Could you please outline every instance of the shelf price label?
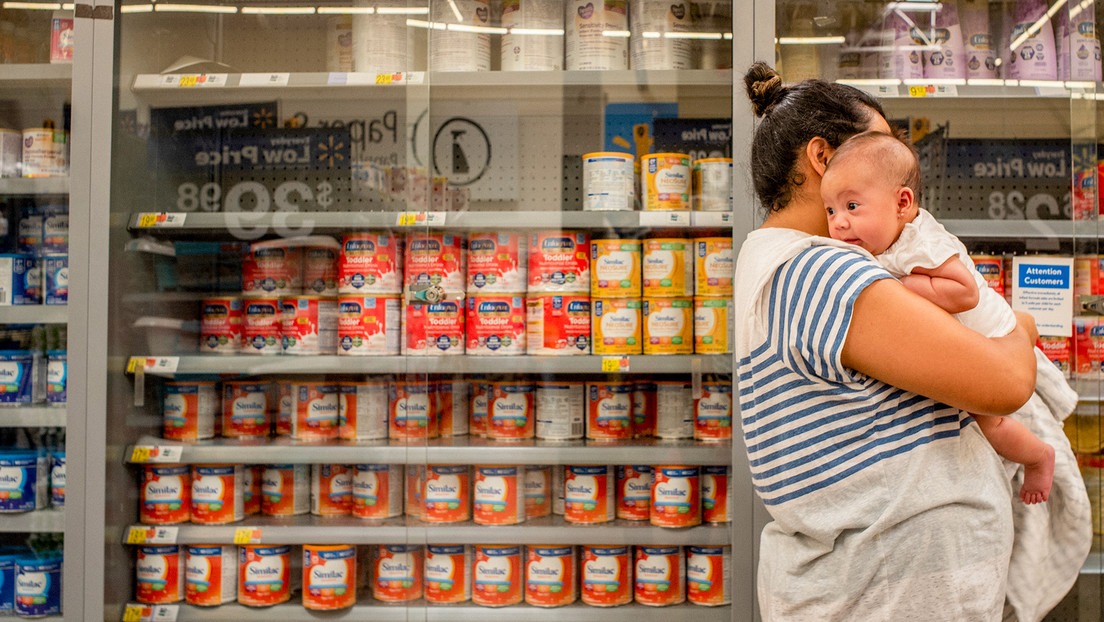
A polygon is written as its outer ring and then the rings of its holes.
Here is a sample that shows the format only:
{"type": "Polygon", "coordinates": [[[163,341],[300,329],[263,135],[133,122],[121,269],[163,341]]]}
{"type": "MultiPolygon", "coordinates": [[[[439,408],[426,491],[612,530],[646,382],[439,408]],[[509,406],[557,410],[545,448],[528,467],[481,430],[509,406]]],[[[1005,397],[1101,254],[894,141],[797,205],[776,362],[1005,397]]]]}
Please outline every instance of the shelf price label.
{"type": "Polygon", "coordinates": [[[186,214],[182,213],[169,213],[162,212],[158,213],[138,213],[137,228],[179,228],[184,226],[186,214]]]}
{"type": "Polygon", "coordinates": [[[937,97],[952,97],[957,96],[957,87],[954,85],[929,85],[912,85],[908,86],[908,95],[912,98],[937,97]]]}
{"type": "Polygon", "coordinates": [[[137,526],[133,526],[129,528],[126,539],[126,544],[176,544],[179,528],[174,526],[161,526],[155,527],[137,526]]]}
{"type": "Polygon", "coordinates": [[[689,226],[691,222],[691,212],[687,211],[651,211],[651,212],[640,212],[640,225],[647,227],[672,226],[689,226]]]}
{"type": "Polygon", "coordinates": [[[148,606],[130,603],[132,604],[127,604],[122,617],[123,622],[141,622],[145,619],[147,619],[152,612],[152,608],[148,606]]]}
{"type": "Polygon", "coordinates": [[[259,528],[245,527],[243,528],[237,528],[234,533],[233,540],[233,544],[239,545],[256,544],[261,543],[262,535],[262,530],[259,528]]]}
{"type": "Polygon", "coordinates": [[[176,372],[179,362],[179,357],[143,357],[135,356],[129,358],[126,370],[128,374],[136,374],[140,368],[144,373],[167,375],[171,375],[176,372]]]}
{"type": "Polygon", "coordinates": [[[286,86],[288,85],[290,78],[290,73],[244,73],[240,75],[239,86],[244,87],[286,86]]]}
{"type": "Polygon", "coordinates": [[[182,448],[178,446],[152,446],[138,445],[133,447],[129,461],[132,463],[175,463],[180,462],[182,455],[182,448]]]}
{"type": "Polygon", "coordinates": [[[603,357],[601,361],[601,371],[605,373],[624,373],[630,370],[629,357],[625,356],[619,357],[603,357]]]}
{"type": "Polygon", "coordinates": [[[228,74],[171,74],[163,77],[161,84],[164,87],[177,88],[203,88],[222,87],[226,85],[227,77],[228,74]]]}
{"type": "Polygon", "coordinates": [[[401,212],[397,214],[397,226],[439,226],[445,224],[446,216],[446,212],[401,212]]]}

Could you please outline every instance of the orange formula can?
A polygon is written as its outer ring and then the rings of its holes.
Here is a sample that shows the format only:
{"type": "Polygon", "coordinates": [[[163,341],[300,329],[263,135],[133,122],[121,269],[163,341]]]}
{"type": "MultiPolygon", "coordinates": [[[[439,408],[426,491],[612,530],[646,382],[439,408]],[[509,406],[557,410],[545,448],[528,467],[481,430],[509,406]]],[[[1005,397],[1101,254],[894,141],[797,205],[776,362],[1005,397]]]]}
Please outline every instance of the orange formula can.
{"type": "Polygon", "coordinates": [[[655,382],[645,381],[638,381],[633,384],[632,405],[632,425],[634,438],[644,438],[656,436],[657,400],[657,386],[655,382]]]}
{"type": "Polygon", "coordinates": [[[689,155],[677,153],[658,153],[646,155],[641,158],[641,179],[642,209],[646,211],[669,210],[678,210],[683,211],[691,209],[691,183],[692,175],[689,155]]]}
{"type": "Polygon", "coordinates": [[[730,507],[732,492],[731,467],[724,465],[716,466],[702,466],[701,489],[703,521],[709,523],[722,523],[731,522],[732,518],[730,507]]]}
{"type": "Polygon", "coordinates": [[[509,525],[521,523],[526,519],[523,491],[525,476],[525,466],[476,466],[475,471],[473,519],[476,524],[489,525],[509,525]]]}
{"type": "Polygon", "coordinates": [[[714,296],[729,297],[733,295],[734,260],[732,239],[728,237],[704,237],[694,239],[696,248],[695,259],[695,289],[694,294],[698,296],[714,296]]]}
{"type": "Polygon", "coordinates": [[[425,489],[426,465],[408,465],[405,470],[404,503],[407,515],[422,521],[425,511],[424,495],[425,489]]]}
{"type": "Polygon", "coordinates": [[[633,414],[633,399],[634,383],[630,381],[613,381],[609,382],[586,382],[587,411],[586,438],[592,440],[627,440],[633,438],[632,418],[633,414]]]}
{"type": "Polygon", "coordinates": [[[282,246],[272,246],[265,243],[252,244],[243,259],[242,270],[242,291],[244,296],[277,296],[300,295],[302,287],[301,273],[302,267],[302,249],[282,246]]]}
{"type": "Polygon", "coordinates": [[[166,381],[163,387],[162,411],[163,415],[163,437],[168,440],[191,441],[213,438],[215,434],[215,420],[221,411],[218,390],[215,382],[195,381],[166,381]]]}
{"type": "Polygon", "coordinates": [[[570,466],[565,467],[564,493],[565,497],[565,508],[564,517],[567,522],[587,524],[609,522],[615,519],[616,494],[615,470],[613,466],[570,466]]]}
{"type": "Polygon", "coordinates": [[[356,603],[356,592],[357,562],[355,545],[325,545],[303,544],[302,549],[303,560],[302,577],[302,605],[309,610],[326,611],[343,609],[351,607],[356,603]]]}
{"type": "Polygon", "coordinates": [[[303,293],[311,295],[333,297],[338,295],[338,251],[334,248],[323,246],[305,247],[302,251],[303,262],[302,275],[303,293]]]}
{"type": "Polygon", "coordinates": [[[642,314],[643,302],[638,298],[621,299],[603,298],[594,298],[592,302],[592,353],[598,355],[623,355],[642,354],[642,314]]]}
{"type": "Polygon", "coordinates": [[[531,465],[526,468],[524,484],[524,497],[525,511],[527,520],[551,515],[552,509],[552,466],[543,466],[531,465]]]}
{"type": "Polygon", "coordinates": [[[642,292],[641,275],[641,240],[616,238],[614,239],[592,239],[590,244],[591,258],[591,295],[595,297],[616,298],[640,297],[642,292]]]}
{"type": "Polygon", "coordinates": [[[520,546],[476,545],[474,549],[472,603],[489,607],[502,607],[520,604],[522,600],[522,555],[520,546]]]}
{"type": "Polygon", "coordinates": [[[472,554],[470,545],[427,545],[424,570],[425,598],[427,602],[435,604],[453,604],[466,602],[471,599],[471,590],[470,573],[472,565],[472,554]]]}
{"type": "Polygon", "coordinates": [[[976,269],[982,276],[990,289],[1003,296],[1005,295],[1005,287],[1004,260],[1002,256],[996,255],[970,255],[976,269]]]}
{"type": "Polygon", "coordinates": [[[532,294],[559,293],[572,293],[589,294],[591,279],[589,244],[589,234],[579,231],[567,231],[554,230],[529,233],[528,292],[532,294]]]}
{"type": "Polygon", "coordinates": [[[731,548],[727,546],[719,547],[711,547],[689,546],[687,552],[686,574],[687,598],[693,604],[707,606],[717,606],[731,604],[730,584],[731,548]]]}
{"type": "Polygon", "coordinates": [[[405,338],[402,342],[402,355],[423,355],[430,356],[461,355],[465,353],[465,307],[461,301],[447,300],[435,303],[411,302],[405,306],[404,326],[405,338]]]}
{"type": "Polygon", "coordinates": [[[1040,349],[1049,361],[1053,364],[1068,378],[1071,371],[1072,347],[1072,340],[1070,337],[1050,336],[1040,336],[1036,343],[1036,347],[1040,349]]]}
{"type": "Polygon", "coordinates": [[[291,554],[289,546],[270,546],[244,545],[239,548],[238,601],[241,605],[256,607],[266,607],[290,601],[291,593],[291,554]]]}
{"type": "Polygon", "coordinates": [[[297,395],[296,388],[296,383],[288,381],[279,381],[277,384],[276,393],[278,397],[277,402],[277,412],[275,426],[275,432],[277,436],[290,436],[292,432],[292,421],[295,417],[296,404],[295,403],[297,395]]]}
{"type": "Polygon", "coordinates": [[[346,440],[365,440],[384,439],[388,437],[388,412],[390,396],[390,383],[386,378],[372,380],[340,382],[339,387],[340,396],[339,407],[339,438],[346,440]]]}
{"type": "Polygon", "coordinates": [[[369,296],[360,296],[342,295],[338,300],[337,333],[338,345],[337,354],[354,356],[375,355],[398,355],[401,350],[401,324],[402,304],[399,296],[391,295],[369,296]]]}
{"type": "Polygon", "coordinates": [[[694,345],[693,334],[693,299],[687,298],[647,298],[643,300],[643,349],[645,355],[692,354],[694,345]]]}
{"type": "Polygon", "coordinates": [[[338,438],[338,431],[340,407],[340,386],[335,383],[309,383],[295,383],[293,387],[294,405],[294,414],[291,424],[291,437],[301,440],[330,440],[338,438]]]}
{"type": "Polygon", "coordinates": [[[336,300],[312,296],[290,296],[281,298],[281,334],[282,352],[287,355],[331,355],[337,353],[338,304],[336,300]]]}
{"type": "Polygon", "coordinates": [[[175,524],[187,522],[191,519],[191,469],[187,466],[158,466],[146,465],[143,469],[143,482],[140,493],[140,522],[144,524],[159,525],[175,524]]]}
{"type": "Polygon", "coordinates": [[[645,521],[650,519],[651,490],[653,482],[653,470],[651,466],[641,465],[617,465],[616,469],[617,477],[616,517],[620,519],[645,521]]]}
{"type": "Polygon", "coordinates": [[[224,381],[223,386],[222,413],[222,436],[234,438],[267,437],[270,433],[271,425],[269,419],[270,406],[268,400],[271,392],[270,385],[253,381],[224,381]]]}
{"type": "Polygon", "coordinates": [[[281,353],[282,349],[281,329],[282,311],[278,297],[266,297],[262,298],[249,298],[244,300],[241,354],[266,355],[275,355],[281,353]]]}
{"type": "Polygon", "coordinates": [[[531,383],[510,380],[491,382],[491,391],[488,402],[488,415],[487,438],[495,440],[520,440],[533,438],[535,421],[535,397],[536,387],[531,383]]]}
{"type": "Polygon", "coordinates": [[[423,595],[423,547],[415,545],[380,545],[375,548],[375,556],[372,575],[374,579],[372,583],[372,594],[375,599],[386,602],[404,602],[420,599],[423,595]]]}
{"type": "Polygon", "coordinates": [[[624,605],[632,602],[632,574],[633,560],[628,546],[583,546],[580,565],[581,585],[581,601],[588,605],[602,607],[608,607],[624,605]]]}
{"type": "Polygon", "coordinates": [[[451,233],[422,233],[407,235],[404,266],[404,284],[407,291],[415,291],[432,285],[442,287],[447,297],[463,297],[467,278],[466,265],[466,242],[463,236],[451,233]]]}
{"type": "Polygon", "coordinates": [[[366,233],[348,233],[343,235],[338,267],[339,287],[339,294],[399,294],[402,290],[403,245],[400,238],[388,232],[368,232],[366,233]]]}
{"type": "Polygon", "coordinates": [[[661,547],[635,546],[634,583],[634,596],[637,603],[650,606],[668,606],[685,602],[685,559],[681,546],[661,547]]]}
{"type": "Polygon", "coordinates": [[[438,427],[440,436],[448,437],[465,435],[469,433],[469,398],[470,383],[464,380],[443,380],[437,384],[437,408],[439,415],[438,427]]]}
{"type": "Polygon", "coordinates": [[[423,521],[436,523],[453,523],[471,520],[471,477],[468,465],[428,465],[426,469],[422,499],[424,506],[423,521]]]}
{"type": "Polygon", "coordinates": [[[732,438],[732,428],[733,406],[732,386],[729,381],[703,381],[701,396],[694,400],[694,438],[698,440],[727,440],[732,438]]]}
{"type": "Polygon", "coordinates": [[[524,599],[527,604],[540,607],[557,607],[572,604],[577,599],[576,576],[576,558],[574,546],[561,546],[529,545],[527,549],[527,555],[525,569],[525,581],[526,585],[524,599]]]}
{"type": "Polygon", "coordinates": [[[302,464],[267,465],[262,476],[262,491],[261,508],[262,514],[272,516],[289,516],[307,514],[310,510],[310,465],[302,464]]]}
{"type": "Polygon", "coordinates": [[[586,410],[584,398],[585,390],[583,383],[574,381],[543,381],[537,383],[535,404],[536,410],[535,436],[540,439],[553,440],[570,440],[583,438],[585,430],[585,416],[586,410]]]}
{"type": "Polygon", "coordinates": [[[646,238],[643,243],[642,275],[643,295],[647,297],[688,297],[693,295],[694,281],[694,267],[693,244],[688,238],[646,238]]]}
{"type": "Polygon", "coordinates": [[[526,300],[526,353],[532,355],[585,355],[591,352],[591,304],[589,295],[529,294],[526,300]]]}
{"type": "Polygon", "coordinates": [[[468,244],[467,291],[471,294],[486,292],[491,293],[500,293],[523,292],[527,290],[527,235],[516,232],[477,232],[470,234],[468,244]]]}
{"type": "Polygon", "coordinates": [[[1073,337],[1074,349],[1073,353],[1072,372],[1075,377],[1092,379],[1099,378],[1104,372],[1104,325],[1097,316],[1075,316],[1073,320],[1074,326],[1073,337]]]}
{"type": "Polygon", "coordinates": [[[393,439],[425,439],[438,437],[438,414],[432,388],[425,380],[412,377],[391,384],[389,400],[389,436],[393,439]]]}
{"type": "Polygon", "coordinates": [[[241,297],[219,297],[204,299],[201,303],[201,328],[200,353],[229,354],[236,354],[240,352],[242,339],[243,305],[241,297]]]}
{"type": "Polygon", "coordinates": [[[651,523],[656,526],[676,528],[693,526],[701,524],[701,511],[699,466],[655,466],[651,503],[651,523]]]}
{"type": "Polygon", "coordinates": [[[685,439],[694,437],[693,383],[687,379],[679,381],[660,381],[656,383],[656,437],[663,439],[685,439]]]}
{"type": "Polygon", "coordinates": [[[403,466],[382,464],[355,464],[352,484],[353,494],[352,514],[358,518],[373,519],[382,519],[396,517],[403,513],[403,466]]]}
{"type": "Polygon", "coordinates": [[[191,519],[193,523],[206,524],[224,524],[244,520],[243,465],[193,465],[191,477],[191,519]]]}
{"type": "Polygon", "coordinates": [[[316,464],[311,466],[311,514],[322,516],[339,516],[351,514],[353,503],[353,486],[354,468],[344,465],[316,464]]]}
{"type": "Polygon", "coordinates": [[[179,546],[143,546],[138,548],[136,564],[136,601],[147,604],[168,604],[183,601],[185,591],[184,586],[185,573],[184,569],[185,557],[179,546]]]}
{"type": "Polygon", "coordinates": [[[247,516],[259,514],[261,510],[262,486],[264,467],[262,466],[244,465],[242,470],[244,483],[243,484],[243,497],[244,511],[247,516]]]}
{"type": "Polygon", "coordinates": [[[219,546],[215,545],[186,547],[185,572],[185,600],[188,604],[196,606],[218,606],[235,600],[237,588],[238,558],[237,547],[232,545],[219,546]]]}
{"type": "Polygon", "coordinates": [[[466,327],[467,341],[466,350],[468,355],[492,356],[521,355],[526,353],[526,318],[525,297],[521,294],[482,294],[467,298],[466,327]]]}
{"type": "Polygon", "coordinates": [[[733,300],[729,297],[716,297],[694,296],[694,352],[700,354],[726,354],[732,351],[730,337],[733,333],[733,300]]]}
{"type": "Polygon", "coordinates": [[[488,410],[488,402],[490,394],[490,383],[474,379],[471,384],[470,409],[469,434],[473,436],[486,437],[486,429],[488,410]]]}

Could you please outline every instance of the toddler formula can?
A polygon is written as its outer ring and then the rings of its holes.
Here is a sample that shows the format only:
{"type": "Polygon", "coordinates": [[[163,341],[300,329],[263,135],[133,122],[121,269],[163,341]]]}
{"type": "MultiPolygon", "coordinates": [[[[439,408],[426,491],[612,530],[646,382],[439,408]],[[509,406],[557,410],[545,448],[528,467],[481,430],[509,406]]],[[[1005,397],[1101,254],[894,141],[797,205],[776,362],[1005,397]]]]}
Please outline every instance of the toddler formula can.
{"type": "Polygon", "coordinates": [[[528,295],[526,303],[526,353],[533,355],[585,355],[590,353],[591,317],[591,306],[589,296],[581,295],[528,295]]]}
{"type": "Polygon", "coordinates": [[[391,295],[379,296],[343,295],[338,300],[337,334],[339,355],[399,355],[401,348],[401,302],[399,297],[391,295]]]}
{"type": "Polygon", "coordinates": [[[720,466],[703,466],[701,476],[702,518],[705,523],[724,523],[731,522],[730,502],[732,498],[732,490],[731,467],[720,464],[720,466]]]}
{"type": "Polygon", "coordinates": [[[500,60],[502,71],[558,71],[563,69],[564,47],[562,35],[564,23],[564,10],[561,2],[545,0],[507,0],[502,3],[501,26],[506,32],[502,35],[500,60]],[[555,36],[556,31],[562,36],[555,36]]]}
{"type": "Polygon", "coordinates": [[[62,590],[63,560],[61,556],[56,554],[40,557],[23,557],[15,560],[14,577],[14,607],[15,615],[20,618],[40,618],[48,616],[59,616],[62,612],[62,590]]]}
{"type": "Polygon", "coordinates": [[[701,396],[694,400],[694,438],[698,440],[727,440],[732,438],[733,399],[731,381],[712,381],[702,382],[702,389],[701,396]]]}
{"type": "Polygon", "coordinates": [[[733,162],[731,158],[706,158],[693,161],[693,205],[696,210],[718,212],[731,212],[733,208],[733,162]]]}
{"type": "Polygon", "coordinates": [[[594,298],[592,302],[592,353],[598,355],[621,355],[642,354],[642,312],[643,302],[639,299],[594,298]]]}
{"type": "Polygon", "coordinates": [[[316,464],[311,466],[311,514],[322,516],[339,516],[351,514],[353,502],[353,483],[354,469],[345,465],[316,464]]]}
{"type": "Polygon", "coordinates": [[[438,414],[432,388],[425,380],[412,377],[390,384],[389,409],[389,436],[393,439],[425,439],[438,437],[438,414]]]}
{"type": "MultiPolygon", "coordinates": [[[[66,350],[49,350],[47,353],[46,400],[49,405],[62,405],[67,403],[67,377],[68,371],[66,350]]],[[[1068,367],[1068,356],[1067,358],[1067,369],[1068,367]]]]}
{"type": "Polygon", "coordinates": [[[687,439],[694,437],[693,392],[692,382],[686,381],[661,381],[656,383],[656,420],[655,437],[662,439],[687,439]]]}
{"type": "Polygon", "coordinates": [[[310,465],[300,464],[284,464],[282,465],[268,465],[263,472],[261,485],[262,491],[261,508],[262,514],[273,516],[290,516],[306,514],[310,511],[310,465]]]}
{"type": "Polygon", "coordinates": [[[426,465],[409,465],[405,471],[404,502],[407,516],[420,520],[424,517],[425,509],[424,497],[426,474],[426,465]]]}
{"type": "Polygon", "coordinates": [[[346,440],[365,440],[384,439],[388,437],[388,412],[390,396],[390,382],[384,379],[360,381],[339,382],[339,438],[346,440]]]}
{"type": "Polygon", "coordinates": [[[281,299],[281,336],[283,353],[290,355],[313,355],[337,353],[337,339],[338,309],[336,300],[314,296],[289,296],[281,299]]]}
{"type": "Polygon", "coordinates": [[[617,465],[616,470],[617,478],[616,515],[618,519],[643,521],[650,519],[650,507],[653,479],[653,470],[651,466],[641,465],[617,465]]]}
{"type": "Polygon", "coordinates": [[[443,26],[448,25],[448,29],[431,29],[429,39],[429,66],[431,71],[462,72],[489,71],[491,67],[490,52],[490,31],[491,25],[490,4],[488,0],[431,0],[430,7],[433,21],[443,26]]]}
{"type": "Polygon", "coordinates": [[[1072,337],[1040,336],[1036,343],[1036,345],[1051,364],[1055,365],[1063,374],[1066,378],[1070,377],[1072,352],[1072,337]]]}
{"type": "Polygon", "coordinates": [[[530,233],[528,248],[528,293],[533,294],[560,293],[576,293],[589,295],[591,280],[589,242],[589,234],[579,231],[550,230],[530,233]]]}
{"type": "Polygon", "coordinates": [[[162,525],[188,522],[191,518],[191,468],[185,465],[161,466],[144,465],[143,470],[143,481],[140,491],[140,520],[142,524],[162,525]]]}
{"type": "Polygon", "coordinates": [[[693,334],[693,302],[690,297],[683,298],[644,298],[643,303],[643,350],[646,355],[692,354],[694,345],[693,334]]]}
{"type": "Polygon", "coordinates": [[[331,440],[338,438],[338,430],[340,406],[340,386],[335,383],[308,383],[293,383],[294,414],[291,424],[291,437],[301,440],[331,440]]]}
{"type": "Polygon", "coordinates": [[[469,434],[481,437],[486,437],[486,431],[488,412],[488,403],[491,391],[490,387],[490,383],[474,380],[472,384],[469,429],[469,434]]]}
{"type": "Polygon", "coordinates": [[[730,582],[731,550],[729,546],[713,547],[689,546],[687,550],[686,577],[687,585],[687,599],[693,604],[707,606],[717,606],[731,604],[730,582]]]}
{"type": "Polygon", "coordinates": [[[1004,267],[1004,260],[1002,256],[996,255],[970,255],[976,269],[981,274],[989,288],[1001,295],[1005,295],[1004,280],[1005,282],[1004,267]]]}
{"type": "Polygon", "coordinates": [[[218,389],[215,382],[181,381],[168,381],[164,383],[162,407],[163,417],[163,437],[170,440],[191,441],[213,438],[215,434],[215,420],[220,410],[218,389]]]}
{"type": "Polygon", "coordinates": [[[382,519],[396,517],[403,513],[403,465],[371,464],[359,464],[354,467],[352,486],[353,503],[352,514],[357,517],[368,519],[382,519]]]}
{"type": "Polygon", "coordinates": [[[357,567],[356,548],[351,545],[326,545],[304,544],[302,548],[303,561],[302,590],[302,604],[307,610],[324,611],[338,610],[352,607],[356,602],[356,587],[357,567]]]}
{"type": "Polygon", "coordinates": [[[633,211],[635,206],[635,163],[632,155],[618,152],[596,152],[583,155],[582,174],[583,210],[588,211],[633,211]]]}
{"type": "Polygon", "coordinates": [[[68,135],[66,131],[57,129],[52,127],[32,128],[24,129],[22,133],[22,178],[56,177],[68,175],[69,170],[68,161],[68,135]]]}
{"type": "Polygon", "coordinates": [[[657,420],[657,386],[655,382],[643,381],[636,381],[633,386],[632,403],[632,425],[634,438],[644,438],[656,436],[657,420]]]}
{"type": "Polygon", "coordinates": [[[231,438],[250,437],[267,437],[270,432],[269,408],[268,399],[271,392],[270,385],[253,381],[227,381],[223,383],[222,416],[222,436],[231,438]]]}
{"type": "Polygon", "coordinates": [[[193,465],[191,476],[191,522],[201,524],[224,524],[244,520],[243,465],[193,465]]]}
{"type": "Polygon", "coordinates": [[[468,242],[467,278],[467,290],[469,294],[490,293],[510,293],[526,291],[528,281],[527,276],[528,256],[526,235],[518,232],[478,232],[470,234],[468,242]]]}
{"type": "Polygon", "coordinates": [[[212,545],[208,546],[188,546],[185,550],[185,603],[196,606],[218,606],[235,600],[237,595],[238,552],[236,546],[231,545],[221,546],[212,545]]]}
{"type": "Polygon", "coordinates": [[[629,70],[629,38],[605,36],[606,32],[629,32],[628,3],[623,0],[570,0],[565,3],[565,69],[569,71],[584,70],[629,70]]]}
{"type": "Polygon", "coordinates": [[[67,481],[66,468],[66,458],[64,452],[53,452],[50,456],[49,487],[50,491],[50,506],[57,508],[63,508],[65,505],[66,485],[67,481]]]}
{"type": "Polygon", "coordinates": [[[276,385],[276,391],[278,398],[276,419],[274,428],[277,436],[290,436],[292,432],[292,421],[295,417],[297,392],[296,387],[297,383],[285,380],[281,380],[276,385]]]}
{"type": "Polygon", "coordinates": [[[613,466],[566,466],[564,483],[565,507],[564,517],[567,522],[587,524],[609,522],[615,519],[616,501],[616,493],[615,470],[613,466]]]}
{"type": "Polygon", "coordinates": [[[242,292],[244,296],[296,296],[301,294],[302,284],[301,276],[302,260],[302,248],[267,246],[253,243],[243,259],[242,292]]]}
{"type": "Polygon", "coordinates": [[[488,401],[488,415],[487,438],[497,440],[520,440],[533,438],[535,418],[535,384],[513,380],[492,382],[490,395],[488,401]]]}
{"type": "Polygon", "coordinates": [[[695,238],[695,243],[697,250],[695,257],[695,296],[712,296],[731,297],[733,293],[734,264],[732,239],[720,237],[695,238]]]}
{"type": "Polygon", "coordinates": [[[633,560],[628,546],[582,546],[580,570],[582,602],[590,606],[609,607],[624,605],[632,602],[632,574],[633,560]]]}
{"type": "Polygon", "coordinates": [[[338,281],[338,251],[334,248],[321,246],[317,247],[307,247],[302,250],[303,261],[302,280],[304,294],[327,297],[335,297],[339,294],[338,281]]]}
{"type": "Polygon", "coordinates": [[[237,354],[241,348],[243,321],[243,312],[242,299],[237,297],[205,298],[201,303],[201,334],[200,349],[201,353],[229,354],[237,354]]]}
{"type": "Polygon", "coordinates": [[[651,502],[651,523],[656,526],[677,528],[694,526],[701,524],[701,512],[699,466],[655,466],[651,502]]]}
{"type": "Polygon", "coordinates": [[[424,568],[425,598],[427,602],[435,604],[452,604],[468,602],[471,598],[470,570],[472,566],[472,554],[470,545],[427,545],[424,568]]]}
{"type": "Polygon", "coordinates": [[[466,325],[467,343],[466,350],[468,355],[520,355],[526,353],[526,318],[525,299],[523,295],[495,294],[468,297],[466,325]]]}
{"type": "Polygon", "coordinates": [[[380,545],[376,547],[372,575],[374,579],[372,585],[372,594],[375,599],[386,602],[403,602],[420,599],[423,594],[423,547],[415,545],[380,545]]]}
{"type": "Polygon", "coordinates": [[[476,524],[489,525],[509,525],[523,523],[526,517],[523,493],[525,466],[475,466],[475,474],[473,507],[473,519],[476,524]]]}
{"type": "Polygon", "coordinates": [[[657,297],[666,298],[673,297],[685,297],[693,295],[694,279],[693,271],[694,267],[693,244],[689,239],[666,237],[662,238],[647,238],[643,242],[642,279],[642,290],[645,298],[657,297]]]}
{"type": "Polygon", "coordinates": [[[402,273],[404,257],[402,240],[398,236],[384,232],[369,232],[343,234],[338,270],[340,294],[401,294],[403,282],[402,273]]]}
{"type": "Polygon", "coordinates": [[[1100,378],[1104,370],[1104,325],[1097,316],[1074,316],[1073,321],[1073,338],[1074,346],[1072,367],[1074,377],[1092,379],[1100,378]]]}
{"type": "Polygon", "coordinates": [[[469,433],[469,397],[470,383],[462,380],[446,380],[437,383],[437,408],[439,416],[438,428],[440,436],[448,437],[465,435],[469,433]]]}
{"type": "Polygon", "coordinates": [[[291,552],[289,546],[264,546],[247,545],[239,547],[238,604],[254,607],[266,607],[289,601],[291,592],[291,552]]]}
{"type": "Polygon", "coordinates": [[[586,382],[587,410],[586,438],[590,440],[627,440],[633,438],[632,419],[634,384],[629,381],[615,381],[611,382],[586,382]]]}
{"type": "Polygon", "coordinates": [[[407,236],[404,269],[404,284],[407,291],[417,291],[430,286],[437,286],[443,289],[448,298],[464,297],[467,274],[465,268],[465,241],[463,236],[450,233],[426,233],[407,236]]]}
{"type": "Polygon", "coordinates": [[[49,481],[50,471],[46,455],[33,450],[10,450],[0,452],[0,513],[9,513],[33,511],[44,508],[49,500],[49,481]]]}
{"type": "Polygon", "coordinates": [[[17,305],[42,305],[42,287],[41,270],[34,255],[28,254],[0,254],[0,294],[0,306],[17,305]]]}
{"type": "Polygon", "coordinates": [[[525,602],[530,605],[540,607],[557,607],[572,604],[577,599],[576,578],[576,558],[574,546],[561,546],[529,545],[527,549],[527,555],[525,569],[525,602]]]}
{"type": "Polygon", "coordinates": [[[426,522],[439,523],[453,523],[471,520],[471,494],[470,471],[468,465],[428,465],[426,469],[422,498],[424,510],[421,519],[426,522]]]}
{"type": "Polygon", "coordinates": [[[585,389],[582,382],[570,381],[545,381],[537,383],[535,405],[536,415],[535,436],[540,439],[551,440],[570,440],[583,438],[585,430],[585,389]]]}
{"type": "Polygon", "coordinates": [[[642,210],[649,211],[689,210],[691,206],[690,192],[691,188],[691,180],[690,159],[688,155],[675,153],[662,153],[643,156],[641,166],[642,210]]]}
{"type": "Polygon", "coordinates": [[[636,239],[593,239],[590,244],[591,254],[591,294],[597,298],[618,298],[639,297],[642,291],[641,278],[641,241],[636,239]]]}
{"type": "Polygon", "coordinates": [[[47,254],[42,256],[44,282],[45,286],[45,305],[67,305],[69,287],[68,276],[68,254],[47,254]]]}
{"type": "Polygon", "coordinates": [[[242,354],[267,355],[273,355],[280,354],[283,349],[281,335],[282,310],[278,298],[252,298],[243,300],[242,354]]]}
{"type": "Polygon", "coordinates": [[[472,602],[477,605],[489,607],[502,607],[520,604],[522,600],[522,554],[520,546],[476,545],[474,549],[472,602]]]}
{"type": "Polygon", "coordinates": [[[666,606],[679,604],[685,601],[684,585],[685,581],[685,559],[681,546],[661,547],[637,546],[635,550],[634,578],[634,593],[635,601],[641,604],[651,606],[666,606]]]}
{"type": "Polygon", "coordinates": [[[247,516],[257,515],[261,513],[262,487],[263,474],[266,467],[258,465],[243,465],[243,497],[244,511],[247,516]]]}
{"type": "Polygon", "coordinates": [[[465,308],[461,301],[443,301],[435,303],[412,302],[406,305],[404,324],[406,337],[402,344],[402,355],[461,355],[465,353],[465,308]]]}
{"type": "Polygon", "coordinates": [[[724,354],[731,353],[732,349],[730,337],[733,333],[734,316],[733,311],[733,300],[729,297],[716,297],[694,296],[694,352],[698,354],[724,354]]]}
{"type": "Polygon", "coordinates": [[[184,599],[185,557],[179,546],[143,546],[138,548],[136,564],[136,601],[147,604],[167,604],[179,602],[184,599]]]}
{"type": "Polygon", "coordinates": [[[527,467],[523,486],[525,510],[527,520],[551,515],[552,509],[552,466],[545,466],[531,465],[527,467]]]}

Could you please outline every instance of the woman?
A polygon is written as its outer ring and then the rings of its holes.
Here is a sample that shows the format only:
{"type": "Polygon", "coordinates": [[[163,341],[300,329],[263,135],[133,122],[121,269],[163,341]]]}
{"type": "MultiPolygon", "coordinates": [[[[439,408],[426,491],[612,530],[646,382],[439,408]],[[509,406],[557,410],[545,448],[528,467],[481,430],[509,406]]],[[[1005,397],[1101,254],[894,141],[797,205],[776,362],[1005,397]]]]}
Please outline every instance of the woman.
{"type": "Polygon", "coordinates": [[[1012,543],[1011,488],[998,459],[966,411],[1007,416],[1030,398],[1035,379],[1034,322],[1021,313],[1017,329],[1002,339],[984,339],[892,279],[864,250],[830,240],[819,185],[827,160],[845,139],[864,130],[891,131],[876,100],[850,87],[812,80],[784,88],[778,75],[760,62],[744,77],[759,123],[752,148],[752,179],[766,213],[764,224],[743,243],[736,270],[737,370],[743,432],[755,489],[774,519],[761,534],[759,598],[764,620],[1000,620],[1012,543]]]}

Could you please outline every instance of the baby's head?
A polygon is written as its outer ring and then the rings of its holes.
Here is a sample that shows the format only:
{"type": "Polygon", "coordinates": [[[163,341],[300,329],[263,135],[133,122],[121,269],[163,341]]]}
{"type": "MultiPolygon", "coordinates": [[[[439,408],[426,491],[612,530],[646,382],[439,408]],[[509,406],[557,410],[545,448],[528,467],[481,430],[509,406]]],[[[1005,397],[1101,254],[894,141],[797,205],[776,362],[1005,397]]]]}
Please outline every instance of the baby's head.
{"type": "Polygon", "coordinates": [[[914,148],[894,136],[879,132],[864,132],[845,141],[831,157],[821,183],[821,193],[827,212],[829,232],[832,238],[857,245],[875,255],[882,253],[898,239],[906,224],[915,218],[919,209],[920,175],[918,158],[914,148]]]}

